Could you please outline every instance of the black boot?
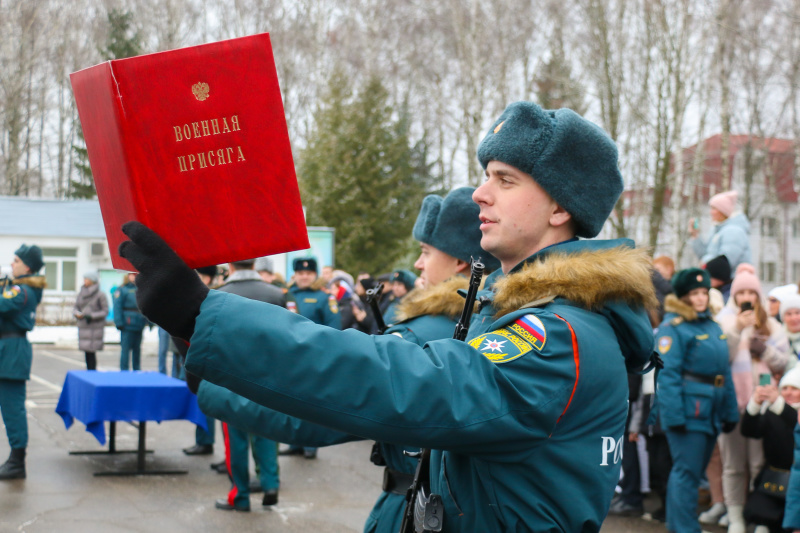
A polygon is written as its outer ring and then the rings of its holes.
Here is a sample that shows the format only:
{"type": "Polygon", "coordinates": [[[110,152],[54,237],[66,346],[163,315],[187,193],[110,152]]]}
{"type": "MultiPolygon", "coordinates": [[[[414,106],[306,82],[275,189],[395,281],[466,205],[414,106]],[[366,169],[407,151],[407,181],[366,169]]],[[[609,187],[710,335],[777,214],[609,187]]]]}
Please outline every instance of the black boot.
{"type": "Polygon", "coordinates": [[[25,462],[26,448],[22,448],[20,449],[12,449],[8,459],[0,468],[0,480],[22,479],[26,478],[25,462]]]}

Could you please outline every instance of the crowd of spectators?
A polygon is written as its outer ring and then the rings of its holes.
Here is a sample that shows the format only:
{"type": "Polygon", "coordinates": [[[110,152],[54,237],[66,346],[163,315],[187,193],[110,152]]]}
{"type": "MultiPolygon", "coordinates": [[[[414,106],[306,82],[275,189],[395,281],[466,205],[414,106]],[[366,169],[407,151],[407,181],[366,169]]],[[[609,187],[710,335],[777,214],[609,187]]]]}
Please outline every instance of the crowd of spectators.
{"type": "Polygon", "coordinates": [[[793,463],[794,436],[800,405],[800,366],[796,366],[800,349],[800,297],[796,283],[776,288],[765,294],[755,268],[749,262],[749,221],[736,208],[736,193],[732,191],[713,196],[709,202],[714,229],[710,238],[702,239],[693,220],[689,225],[700,268],[675,272],[675,262],[667,256],[655,257],[653,281],[662,306],[661,315],[652,317],[655,339],[665,367],[661,373],[630,377],[631,409],[622,478],[609,514],[665,521],[669,531],[700,531],[701,524],[718,524],[732,533],[743,533],[753,526],[756,533],[796,531],[798,524],[783,524],[790,467],[793,463]],[[656,494],[661,504],[654,512],[644,513],[643,499],[647,491],[656,494]],[[706,509],[696,509],[699,500],[698,485],[708,493],[710,503],[706,509]],[[715,350],[724,352],[725,368],[714,368],[715,350]],[[697,307],[695,296],[707,299],[697,307]],[[693,435],[706,434],[693,442],[693,435]]]}

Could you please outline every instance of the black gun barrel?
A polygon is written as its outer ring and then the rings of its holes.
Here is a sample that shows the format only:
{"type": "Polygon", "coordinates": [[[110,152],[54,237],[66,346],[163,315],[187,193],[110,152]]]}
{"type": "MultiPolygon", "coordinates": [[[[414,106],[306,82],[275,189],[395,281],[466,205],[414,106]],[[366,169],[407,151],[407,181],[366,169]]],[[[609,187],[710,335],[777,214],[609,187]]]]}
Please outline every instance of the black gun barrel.
{"type": "Polygon", "coordinates": [[[467,335],[476,297],[478,292],[485,268],[484,264],[479,259],[471,261],[471,273],[468,290],[464,307],[460,318],[456,326],[453,338],[464,341],[467,335]]]}
{"type": "Polygon", "coordinates": [[[366,291],[367,297],[367,302],[374,315],[378,331],[377,332],[378,334],[382,334],[388,329],[379,306],[379,301],[383,292],[383,283],[379,283],[374,287],[366,291]]]}

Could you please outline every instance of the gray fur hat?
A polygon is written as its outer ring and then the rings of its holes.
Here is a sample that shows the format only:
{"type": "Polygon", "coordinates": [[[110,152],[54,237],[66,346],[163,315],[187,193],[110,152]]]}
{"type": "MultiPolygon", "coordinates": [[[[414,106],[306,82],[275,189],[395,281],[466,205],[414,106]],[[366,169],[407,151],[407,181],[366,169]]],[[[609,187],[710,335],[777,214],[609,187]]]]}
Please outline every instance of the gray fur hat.
{"type": "Polygon", "coordinates": [[[88,271],[84,273],[83,278],[86,279],[90,280],[92,283],[97,284],[98,282],[98,272],[94,270],[90,271],[88,271]]]}
{"type": "Polygon", "coordinates": [[[268,257],[260,257],[255,260],[255,264],[254,269],[259,272],[264,271],[271,273],[275,272],[272,259],[268,257]]]}
{"type": "Polygon", "coordinates": [[[413,229],[413,236],[417,241],[430,245],[451,256],[469,263],[471,258],[480,259],[485,266],[487,273],[497,269],[500,265],[498,260],[480,247],[482,235],[479,218],[480,208],[471,198],[475,189],[469,186],[452,190],[445,198],[437,195],[429,195],[424,198],[421,209],[413,229]]]}
{"type": "Polygon", "coordinates": [[[477,156],[484,169],[493,160],[508,164],[528,174],[562,207],[570,214],[576,223],[578,236],[592,238],[599,233],[623,190],[623,180],[618,167],[618,153],[615,143],[601,128],[569,109],[545,110],[535,103],[522,101],[510,104],[492,126],[478,147],[477,156]]]}

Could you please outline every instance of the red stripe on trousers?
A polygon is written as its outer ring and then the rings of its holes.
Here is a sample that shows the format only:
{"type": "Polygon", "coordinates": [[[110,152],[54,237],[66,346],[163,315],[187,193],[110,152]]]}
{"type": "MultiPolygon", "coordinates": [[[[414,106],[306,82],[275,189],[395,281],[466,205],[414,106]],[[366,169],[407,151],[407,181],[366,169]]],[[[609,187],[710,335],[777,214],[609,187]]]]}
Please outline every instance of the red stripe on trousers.
{"type": "Polygon", "coordinates": [[[222,422],[222,428],[224,436],[225,456],[225,461],[229,477],[232,483],[232,487],[227,496],[228,504],[232,506],[234,505],[235,497],[239,494],[236,486],[232,481],[231,459],[229,434],[228,429],[228,425],[226,422],[222,422]]]}

